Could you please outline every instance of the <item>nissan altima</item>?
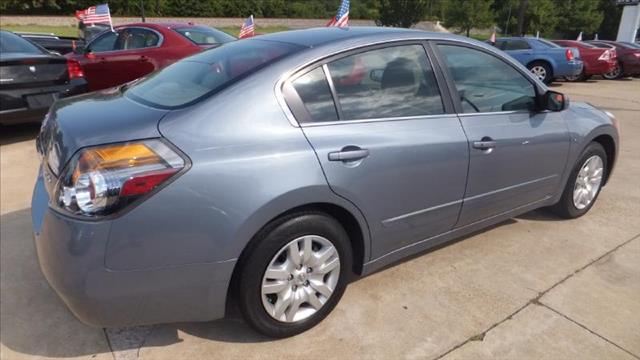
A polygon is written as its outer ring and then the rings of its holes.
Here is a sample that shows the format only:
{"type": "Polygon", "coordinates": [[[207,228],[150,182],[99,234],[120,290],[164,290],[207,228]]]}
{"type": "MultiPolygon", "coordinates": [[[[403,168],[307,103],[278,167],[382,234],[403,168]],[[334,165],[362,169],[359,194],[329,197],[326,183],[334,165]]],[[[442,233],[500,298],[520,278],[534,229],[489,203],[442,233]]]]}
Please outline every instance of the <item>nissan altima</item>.
{"type": "Polygon", "coordinates": [[[36,247],[41,268],[49,283],[80,321],[102,327],[186,321],[205,321],[224,317],[226,304],[235,304],[252,327],[269,336],[286,337],[305,331],[324,319],[337,304],[353,274],[364,276],[408,256],[532,210],[546,206],[563,218],[576,218],[589,212],[610,176],[617,156],[618,126],[613,115],[585,103],[571,102],[563,94],[550,90],[524,67],[492,46],[459,36],[402,29],[368,28],[324,28],[277,33],[231,43],[191,56],[135,83],[56,102],[47,115],[36,143],[43,161],[32,198],[32,215],[36,247]]]}

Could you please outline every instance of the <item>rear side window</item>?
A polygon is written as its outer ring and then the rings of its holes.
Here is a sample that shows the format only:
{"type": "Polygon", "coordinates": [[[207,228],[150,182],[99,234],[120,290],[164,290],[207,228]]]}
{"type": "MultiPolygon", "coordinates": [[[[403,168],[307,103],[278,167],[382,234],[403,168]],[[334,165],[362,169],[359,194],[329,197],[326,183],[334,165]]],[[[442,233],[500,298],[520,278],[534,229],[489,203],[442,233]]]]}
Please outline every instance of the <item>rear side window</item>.
{"type": "Polygon", "coordinates": [[[39,54],[43,54],[42,50],[27,40],[20,37],[20,36],[4,31],[0,31],[0,53],[16,53],[39,54]]]}
{"type": "Polygon", "coordinates": [[[314,122],[338,121],[338,118],[333,98],[322,67],[318,67],[312,71],[298,78],[291,83],[300,97],[304,105],[314,122]]]}
{"type": "Polygon", "coordinates": [[[150,30],[138,28],[128,28],[119,32],[119,35],[115,45],[115,49],[120,50],[124,50],[139,49],[158,46],[160,42],[160,36],[155,32],[150,30]]]}
{"type": "Polygon", "coordinates": [[[295,45],[257,40],[243,40],[245,41],[232,42],[216,48],[202,52],[173,64],[145,79],[133,85],[125,91],[125,95],[133,99],[149,105],[164,108],[175,108],[194,103],[220,90],[246,76],[298,50],[300,47],[295,45]]]}
{"type": "Polygon", "coordinates": [[[494,56],[478,50],[460,46],[439,44],[438,47],[443,56],[446,65],[454,81],[464,113],[493,112],[523,110],[534,110],[536,94],[533,84],[522,74],[505,62],[494,56]]]}
{"type": "Polygon", "coordinates": [[[349,56],[329,63],[328,67],[342,113],[342,120],[350,120],[401,117],[432,115],[445,113],[433,71],[430,66],[425,50],[421,45],[405,45],[373,50],[349,56]]]}
{"type": "Polygon", "coordinates": [[[214,29],[202,26],[192,26],[194,27],[177,28],[173,30],[194,43],[198,45],[212,45],[225,43],[236,40],[235,38],[221,31],[215,30],[214,29]]]}
{"type": "Polygon", "coordinates": [[[522,50],[531,49],[530,45],[524,40],[507,40],[505,44],[503,49],[506,50],[522,50]]]}

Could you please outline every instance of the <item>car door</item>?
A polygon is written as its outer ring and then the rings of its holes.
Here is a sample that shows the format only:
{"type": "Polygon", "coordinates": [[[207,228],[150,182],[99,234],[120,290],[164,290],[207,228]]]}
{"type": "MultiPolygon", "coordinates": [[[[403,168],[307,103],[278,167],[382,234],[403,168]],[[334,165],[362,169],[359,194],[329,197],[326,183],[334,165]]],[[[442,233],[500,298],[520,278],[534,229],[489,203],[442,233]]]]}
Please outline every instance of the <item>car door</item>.
{"type": "Polygon", "coordinates": [[[331,189],[357,206],[367,218],[372,238],[372,257],[376,258],[402,247],[450,230],[457,220],[465,187],[468,159],[467,141],[457,116],[446,111],[451,108],[449,99],[441,96],[435,74],[422,44],[416,43],[361,49],[332,58],[285,83],[284,90],[289,104],[310,144],[314,148],[331,189]]]}
{"type": "Polygon", "coordinates": [[[470,160],[467,186],[458,226],[463,226],[522,207],[547,200],[563,187],[560,183],[566,164],[570,143],[570,137],[562,113],[543,111],[537,111],[537,89],[532,80],[514,66],[491,52],[470,46],[441,42],[436,45],[440,58],[459,96],[454,100],[464,130],[469,140],[470,160]]]}
{"type": "Polygon", "coordinates": [[[507,39],[504,43],[502,49],[521,63],[526,65],[535,59],[534,51],[526,40],[522,39],[507,39]]]}
{"type": "Polygon", "coordinates": [[[106,59],[108,55],[116,50],[116,42],[118,38],[118,32],[114,32],[108,31],[97,37],[86,47],[84,56],[80,60],[91,91],[93,91],[109,87],[112,82],[112,77],[117,74],[110,73],[111,70],[106,59]]]}

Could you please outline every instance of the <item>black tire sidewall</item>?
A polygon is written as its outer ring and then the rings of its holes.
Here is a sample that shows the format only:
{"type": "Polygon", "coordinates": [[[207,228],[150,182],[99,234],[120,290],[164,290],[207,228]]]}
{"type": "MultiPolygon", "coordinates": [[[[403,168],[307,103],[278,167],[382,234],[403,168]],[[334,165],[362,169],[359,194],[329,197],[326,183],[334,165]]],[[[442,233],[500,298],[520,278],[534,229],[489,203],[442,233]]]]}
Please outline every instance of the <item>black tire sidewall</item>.
{"type": "Polygon", "coordinates": [[[236,280],[236,295],[239,302],[239,307],[246,321],[257,331],[271,337],[279,338],[292,336],[305,331],[317,324],[329,314],[341,298],[351,275],[352,263],[351,247],[347,233],[337,220],[323,213],[307,212],[288,216],[273,223],[258,235],[239,265],[240,273],[236,280]],[[340,259],[340,277],[332,295],[321,309],[308,318],[294,323],[286,323],[278,321],[269,315],[262,304],[261,289],[264,272],[273,258],[280,249],[293,240],[306,235],[320,235],[331,242],[338,252],[340,259]]]}
{"type": "Polygon", "coordinates": [[[575,165],[568,179],[561,198],[559,202],[554,206],[553,210],[560,215],[566,218],[576,218],[582,216],[588,212],[597,200],[606,180],[608,166],[606,152],[600,143],[591,142],[583,151],[575,165]],[[599,189],[590,204],[583,209],[576,208],[573,199],[573,194],[577,177],[580,170],[587,160],[594,155],[599,156],[603,162],[603,179],[599,189]]]}

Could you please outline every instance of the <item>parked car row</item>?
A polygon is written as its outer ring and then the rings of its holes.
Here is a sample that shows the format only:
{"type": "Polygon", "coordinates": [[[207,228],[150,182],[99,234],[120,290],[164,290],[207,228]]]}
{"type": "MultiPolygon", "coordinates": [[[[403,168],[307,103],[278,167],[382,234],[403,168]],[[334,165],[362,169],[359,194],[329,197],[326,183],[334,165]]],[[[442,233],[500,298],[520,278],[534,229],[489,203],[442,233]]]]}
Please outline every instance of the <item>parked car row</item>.
{"type": "Polygon", "coordinates": [[[530,37],[507,37],[497,39],[494,45],[507,53],[524,65],[542,81],[547,84],[558,78],[563,78],[568,81],[581,81],[586,80],[595,75],[600,75],[607,79],[615,79],[625,76],[640,76],[640,49],[636,44],[610,41],[602,41],[548,40],[530,37]]]}
{"type": "Polygon", "coordinates": [[[49,107],[56,99],[89,91],[94,91],[121,85],[145,76],[190,55],[236,40],[233,36],[212,28],[188,23],[136,23],[114,27],[114,31],[104,29],[100,34],[94,35],[88,43],[79,42],[73,46],[71,38],[62,38],[45,34],[16,34],[6,31],[1,31],[0,80],[0,124],[6,125],[25,122],[40,121],[49,107]],[[72,51],[61,57],[60,52],[66,52],[70,47],[72,51]]]}

